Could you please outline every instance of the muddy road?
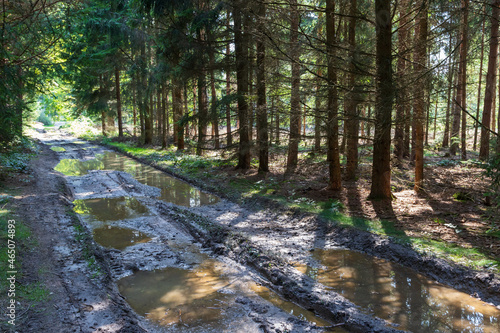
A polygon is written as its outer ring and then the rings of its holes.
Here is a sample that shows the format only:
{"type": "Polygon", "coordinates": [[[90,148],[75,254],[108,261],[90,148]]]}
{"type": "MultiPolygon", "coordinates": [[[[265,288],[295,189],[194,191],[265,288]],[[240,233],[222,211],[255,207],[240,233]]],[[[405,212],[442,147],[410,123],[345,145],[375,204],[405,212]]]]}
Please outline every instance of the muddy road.
{"type": "Polygon", "coordinates": [[[255,202],[243,207],[192,186],[148,165],[93,144],[77,140],[61,133],[42,133],[36,137],[44,146],[43,154],[34,164],[37,194],[25,199],[32,208],[24,211],[26,221],[44,220],[35,226],[37,235],[43,238],[54,272],[54,308],[65,309],[37,318],[33,327],[25,326],[28,333],[51,325],[51,316],[59,316],[59,325],[53,332],[390,332],[404,331],[425,332],[500,332],[500,280],[491,273],[470,271],[431,257],[424,257],[390,240],[362,232],[328,226],[316,217],[255,202]]]}

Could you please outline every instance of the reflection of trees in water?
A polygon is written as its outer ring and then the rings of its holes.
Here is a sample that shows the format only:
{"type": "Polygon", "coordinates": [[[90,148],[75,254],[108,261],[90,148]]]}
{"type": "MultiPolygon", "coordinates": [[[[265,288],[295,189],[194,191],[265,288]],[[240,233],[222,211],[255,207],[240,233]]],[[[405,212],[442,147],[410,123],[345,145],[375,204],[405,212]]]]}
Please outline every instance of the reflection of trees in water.
{"type": "Polygon", "coordinates": [[[482,306],[473,309],[480,302],[463,293],[441,285],[426,278],[407,268],[382,260],[351,251],[341,250],[314,251],[313,257],[328,268],[317,272],[308,269],[308,275],[312,277],[316,274],[319,282],[331,287],[351,301],[379,317],[401,325],[401,328],[414,331],[437,332],[498,332],[500,328],[499,318],[500,312],[493,307],[482,306]]]}
{"type": "Polygon", "coordinates": [[[183,322],[193,324],[212,323],[222,321],[221,310],[230,302],[234,295],[218,293],[217,290],[225,286],[228,282],[222,278],[210,259],[195,270],[185,270],[177,268],[169,268],[157,271],[141,271],[119,281],[118,286],[121,292],[135,311],[142,315],[146,315],[151,319],[164,324],[175,323],[179,321],[179,314],[183,322]]]}
{"type": "Polygon", "coordinates": [[[118,198],[101,198],[97,199],[75,200],[74,205],[75,203],[74,211],[80,214],[88,214],[92,216],[92,218],[98,221],[114,221],[148,213],[148,209],[136,199],[132,197],[120,197],[118,198]]]}
{"type": "Polygon", "coordinates": [[[156,187],[161,189],[161,198],[165,201],[188,207],[192,207],[214,203],[218,202],[218,198],[210,194],[205,193],[192,186],[187,183],[167,175],[160,171],[129,158],[112,152],[101,155],[97,155],[95,159],[83,161],[68,159],[61,161],[55,169],[69,176],[78,176],[87,174],[89,170],[113,170],[126,172],[130,174],[141,183],[149,186],[156,187]]]}
{"type": "Polygon", "coordinates": [[[101,160],[94,159],[82,161],[75,159],[62,159],[54,169],[59,172],[63,173],[64,175],[71,176],[81,176],[87,174],[89,170],[100,170],[104,169],[104,165],[101,160]]]}

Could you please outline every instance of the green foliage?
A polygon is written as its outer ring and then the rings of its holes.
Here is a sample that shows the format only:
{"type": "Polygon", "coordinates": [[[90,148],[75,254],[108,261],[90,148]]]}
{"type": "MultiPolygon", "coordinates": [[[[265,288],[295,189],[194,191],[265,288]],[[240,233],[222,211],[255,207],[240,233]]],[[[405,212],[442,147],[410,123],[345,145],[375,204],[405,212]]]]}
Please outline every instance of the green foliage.
{"type": "Polygon", "coordinates": [[[1,148],[0,153],[0,175],[6,175],[10,173],[18,173],[20,172],[25,173],[28,171],[29,161],[37,152],[38,150],[37,146],[30,140],[24,137],[16,139],[9,144],[1,148]]]}
{"type": "Polygon", "coordinates": [[[472,196],[468,193],[462,192],[460,191],[453,194],[453,198],[458,201],[463,201],[461,202],[469,201],[473,201],[473,200],[472,196]]]}
{"type": "Polygon", "coordinates": [[[460,162],[456,160],[444,159],[437,162],[436,161],[436,165],[446,167],[451,167],[455,166],[460,163],[460,162]]]}
{"type": "Polygon", "coordinates": [[[69,127],[67,127],[67,131],[74,136],[84,139],[91,140],[96,139],[101,134],[100,130],[95,127],[93,121],[89,118],[84,116],[80,116],[70,123],[69,127]]]}
{"type": "Polygon", "coordinates": [[[52,119],[44,113],[42,113],[38,116],[37,121],[38,121],[42,123],[46,126],[52,126],[53,124],[52,119]]]}

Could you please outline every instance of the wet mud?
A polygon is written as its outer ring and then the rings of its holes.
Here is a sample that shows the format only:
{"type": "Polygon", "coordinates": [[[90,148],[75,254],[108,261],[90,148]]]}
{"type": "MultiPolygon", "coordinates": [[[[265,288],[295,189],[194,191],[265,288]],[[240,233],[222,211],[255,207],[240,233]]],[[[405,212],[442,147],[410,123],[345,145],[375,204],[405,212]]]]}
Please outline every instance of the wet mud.
{"type": "Polygon", "coordinates": [[[260,204],[241,206],[183,183],[179,190],[172,187],[171,177],[153,168],[144,172],[145,166],[134,160],[85,143],[76,143],[68,138],[48,139],[44,142],[64,147],[65,151],[58,152],[61,160],[58,170],[63,173],[76,201],[74,207],[90,234],[119,239],[111,234],[124,235],[119,245],[106,245],[96,237],[96,241],[102,245],[103,256],[109,266],[110,276],[136,313],[145,318],[144,325],[153,324],[159,331],[176,332],[235,332],[227,326],[242,328],[247,332],[272,332],[337,331],[358,332],[436,331],[445,332],[464,331],[477,328],[485,332],[498,331],[499,281],[493,274],[470,271],[430,257],[424,257],[387,239],[358,231],[326,226],[319,218],[260,204]],[[360,250],[426,272],[426,278],[406,268],[352,251],[332,250],[339,247],[360,250]],[[436,282],[449,284],[469,294],[464,294],[436,282]],[[488,305],[468,295],[475,295],[493,305],[488,305]]]}

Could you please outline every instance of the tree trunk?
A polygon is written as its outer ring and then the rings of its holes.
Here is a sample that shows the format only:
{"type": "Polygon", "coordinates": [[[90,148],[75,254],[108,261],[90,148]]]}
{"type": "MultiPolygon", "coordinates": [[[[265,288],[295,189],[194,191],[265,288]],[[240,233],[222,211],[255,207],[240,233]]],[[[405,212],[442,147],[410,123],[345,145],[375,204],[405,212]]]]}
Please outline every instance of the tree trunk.
{"type": "Polygon", "coordinates": [[[467,105],[466,101],[467,97],[466,91],[467,85],[467,74],[466,70],[467,60],[467,52],[468,30],[468,14],[469,0],[462,0],[462,5],[464,9],[463,28],[463,43],[460,50],[461,54],[461,58],[463,58],[463,68],[460,74],[462,76],[461,83],[462,86],[460,100],[462,121],[461,140],[461,159],[466,161],[467,157],[467,141],[466,143],[467,135],[467,116],[466,111],[467,105]]]}
{"type": "Polygon", "coordinates": [[[479,158],[486,161],[489,157],[489,149],[490,133],[488,130],[490,127],[493,99],[496,92],[496,72],[498,49],[499,26],[500,10],[500,0],[492,0],[491,32],[490,35],[488,67],[486,78],[486,87],[483,108],[481,133],[479,158]]]}
{"type": "MultiPolygon", "coordinates": [[[[226,96],[229,96],[231,92],[231,88],[230,75],[231,70],[230,49],[230,44],[229,41],[226,45],[226,62],[227,60],[226,69],[226,96]]],[[[231,107],[229,103],[227,103],[226,108],[226,122],[227,142],[227,146],[232,146],[231,112],[231,107]]],[[[227,19],[226,24],[228,31],[230,28],[230,12],[228,9],[227,14],[227,19]]]]}
{"type": "Polygon", "coordinates": [[[219,119],[217,109],[216,110],[217,98],[215,84],[215,78],[214,69],[215,63],[213,51],[213,48],[211,48],[210,55],[210,63],[211,69],[210,67],[211,90],[211,109],[212,127],[214,134],[214,149],[220,149],[219,132],[219,119]]]}
{"type": "Polygon", "coordinates": [[[122,112],[121,100],[120,91],[120,73],[118,67],[116,67],[115,70],[115,81],[116,89],[117,109],[117,117],[118,123],[119,137],[122,138],[123,136],[122,112]]]}
{"type": "MultiPolygon", "coordinates": [[[[248,129],[250,144],[253,140],[253,136],[254,114],[254,106],[253,102],[254,90],[253,91],[254,84],[254,59],[253,34],[249,33],[247,35],[249,48],[248,65],[248,78],[249,96],[251,96],[248,103],[248,129]]],[[[250,21],[249,16],[245,17],[250,21]]]]}
{"type": "Polygon", "coordinates": [[[291,66],[292,70],[291,77],[290,117],[290,129],[287,162],[287,172],[293,169],[297,166],[298,160],[298,147],[300,140],[300,118],[301,114],[300,103],[300,83],[299,44],[298,40],[299,16],[297,0],[291,0],[290,3],[291,19],[290,44],[290,58],[292,62],[291,66]]]}
{"type": "Polygon", "coordinates": [[[161,107],[162,113],[162,129],[163,131],[161,136],[162,148],[162,149],[166,149],[167,145],[168,129],[168,91],[165,83],[162,88],[162,103],[161,107]]]}
{"type": "Polygon", "coordinates": [[[393,99],[392,56],[391,52],[392,48],[392,43],[391,0],[375,0],[376,34],[376,76],[377,82],[375,114],[375,127],[371,190],[369,198],[374,199],[392,199],[390,182],[391,178],[390,156],[391,136],[391,119],[393,99]]]}
{"type": "MultiPolygon", "coordinates": [[[[424,89],[415,89],[416,97],[414,119],[414,125],[416,134],[415,161],[415,181],[414,188],[415,192],[419,193],[423,190],[424,168],[424,123],[426,104],[426,95],[424,89]]],[[[427,58],[427,51],[426,53],[427,43],[428,18],[427,11],[427,0],[423,0],[422,3],[419,14],[417,26],[418,30],[416,33],[417,37],[415,70],[416,76],[421,78],[416,83],[418,88],[426,86],[425,82],[425,77],[427,58]]]]}
{"type": "Polygon", "coordinates": [[[247,18],[242,20],[242,8],[244,11],[244,2],[240,1],[235,1],[235,5],[233,9],[234,29],[236,67],[237,81],[238,108],[239,130],[239,137],[238,162],[237,169],[249,169],[251,160],[250,151],[250,142],[248,125],[248,105],[247,101],[248,87],[248,34],[246,22],[247,22],[247,18]]]}
{"type": "Polygon", "coordinates": [[[403,159],[404,151],[405,115],[405,109],[407,108],[408,100],[406,83],[405,78],[407,50],[408,50],[407,44],[408,34],[408,20],[407,16],[408,8],[408,0],[402,0],[399,5],[400,11],[400,18],[398,30],[398,55],[397,69],[398,91],[396,98],[396,115],[395,124],[394,147],[394,155],[399,162],[403,159]]]}
{"type": "MultiPolygon", "coordinates": [[[[314,151],[319,152],[321,147],[321,100],[322,102],[321,89],[320,80],[318,77],[316,84],[315,98],[314,121],[315,126],[314,139],[314,151]]],[[[322,75],[321,68],[318,71],[318,76],[322,75]]]]}
{"type": "Polygon", "coordinates": [[[357,110],[357,106],[359,102],[359,95],[357,91],[356,80],[355,50],[356,46],[356,26],[357,4],[357,0],[351,0],[350,4],[348,36],[349,42],[349,55],[350,61],[348,79],[348,87],[350,91],[347,97],[346,106],[346,125],[345,127],[347,160],[346,165],[346,179],[354,181],[358,163],[358,151],[359,129],[359,116],[357,110]]]}
{"type": "MultiPolygon", "coordinates": [[[[262,32],[258,34],[256,42],[257,60],[256,74],[257,84],[257,138],[259,150],[259,172],[269,172],[269,150],[268,127],[267,113],[266,92],[265,60],[266,54],[265,36],[262,32]]],[[[262,27],[264,23],[259,21],[264,20],[266,13],[266,7],[265,2],[260,4],[258,11],[258,17],[257,26],[262,27]]]]}
{"type": "Polygon", "coordinates": [[[183,116],[182,99],[182,84],[176,78],[173,82],[172,95],[172,104],[173,114],[175,115],[174,124],[174,132],[176,135],[177,150],[182,150],[185,148],[184,135],[184,127],[180,123],[183,116]]]}
{"type": "MultiPolygon", "coordinates": [[[[477,101],[476,120],[479,120],[480,112],[480,107],[482,88],[483,69],[484,57],[484,38],[485,34],[483,32],[481,35],[481,44],[480,61],[479,80],[477,96],[478,95],[477,101]]],[[[477,143],[479,123],[476,121],[474,124],[474,135],[473,150],[476,151],[477,147],[477,143]]],[[[481,31],[485,32],[485,24],[486,20],[484,18],[482,21],[482,27],[481,31]]],[[[483,7],[485,10],[485,5],[483,7]]]]}
{"type": "Polygon", "coordinates": [[[135,137],[137,133],[136,134],[137,116],[137,109],[136,105],[137,101],[136,97],[137,91],[137,74],[133,74],[132,79],[133,80],[132,85],[133,89],[132,94],[133,102],[132,100],[133,116],[133,136],[135,137]]]}
{"type": "Polygon", "coordinates": [[[327,110],[328,114],[327,129],[327,138],[328,152],[327,157],[329,164],[329,179],[328,188],[335,191],[341,191],[341,174],[340,157],[338,141],[338,95],[336,86],[337,82],[337,70],[335,67],[335,60],[336,54],[335,49],[336,45],[335,26],[335,4],[334,0],[326,0],[326,37],[327,41],[326,46],[326,50],[328,67],[327,71],[328,85],[328,101],[327,110]]]}
{"type": "Polygon", "coordinates": [[[208,110],[207,90],[206,88],[205,73],[203,70],[199,70],[198,81],[198,136],[196,154],[200,156],[203,154],[203,150],[207,134],[208,110]]]}
{"type": "MultiPolygon", "coordinates": [[[[275,120],[276,138],[276,145],[280,145],[280,115],[279,110],[278,108],[274,108],[274,105],[273,107],[275,114],[275,120]]],[[[273,104],[274,102],[274,97],[273,99],[273,104]]]]}
{"type": "Polygon", "coordinates": [[[461,37],[459,66],[457,91],[456,96],[456,100],[454,101],[452,131],[451,133],[452,141],[450,149],[450,153],[452,156],[456,155],[459,147],[460,123],[462,112],[465,108],[466,93],[465,89],[466,85],[466,73],[467,39],[468,0],[462,0],[461,5],[462,16],[461,21],[461,31],[460,33],[461,37]]]}

